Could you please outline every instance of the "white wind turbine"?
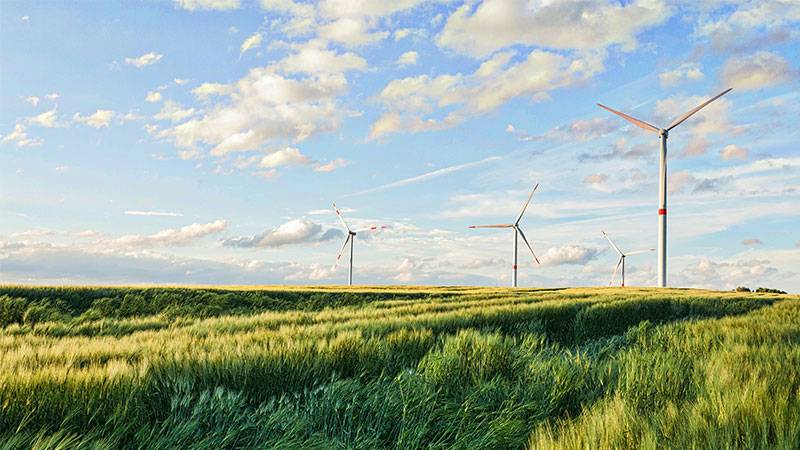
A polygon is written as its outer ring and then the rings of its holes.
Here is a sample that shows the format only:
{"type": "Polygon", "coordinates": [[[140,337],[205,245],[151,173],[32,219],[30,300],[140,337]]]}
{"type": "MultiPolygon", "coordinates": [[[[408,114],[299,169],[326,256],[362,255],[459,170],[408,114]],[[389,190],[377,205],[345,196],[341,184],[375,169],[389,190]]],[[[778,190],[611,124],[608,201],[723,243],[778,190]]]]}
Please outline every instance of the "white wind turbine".
{"type": "Polygon", "coordinates": [[[637,119],[598,103],[597,105],[621,117],[639,127],[658,134],[660,141],[659,189],[658,228],[658,287],[666,287],[667,283],[666,254],[667,228],[667,186],[667,168],[666,164],[667,148],[667,140],[669,132],[706,106],[726,93],[730,92],[733,88],[729,88],[675,119],[665,128],[658,128],[646,122],[637,119]]]}
{"type": "Polygon", "coordinates": [[[518,236],[521,236],[523,240],[529,249],[533,257],[537,264],[541,264],[540,263],[525,235],[519,225],[519,223],[523,216],[538,186],[538,182],[534,187],[513,224],[480,225],[469,226],[469,228],[512,228],[514,231],[514,245],[513,254],[512,277],[512,287],[517,287],[517,272],[518,250],[518,236]]]}
{"type": "Polygon", "coordinates": [[[347,244],[350,244],[349,268],[348,285],[352,285],[353,277],[353,250],[355,238],[358,232],[373,231],[388,228],[385,226],[374,226],[367,228],[356,230],[351,230],[343,218],[341,212],[334,202],[333,207],[336,214],[345,229],[347,236],[332,268],[332,271],[336,269],[347,244]]]}
{"type": "Polygon", "coordinates": [[[625,253],[622,252],[614,243],[610,238],[605,231],[602,231],[603,236],[605,237],[613,248],[618,254],[619,258],[613,272],[609,285],[610,286],[612,285],[617,272],[621,267],[621,286],[624,287],[625,285],[625,258],[632,255],[651,252],[656,250],[651,248],[652,249],[641,250],[625,253]]]}

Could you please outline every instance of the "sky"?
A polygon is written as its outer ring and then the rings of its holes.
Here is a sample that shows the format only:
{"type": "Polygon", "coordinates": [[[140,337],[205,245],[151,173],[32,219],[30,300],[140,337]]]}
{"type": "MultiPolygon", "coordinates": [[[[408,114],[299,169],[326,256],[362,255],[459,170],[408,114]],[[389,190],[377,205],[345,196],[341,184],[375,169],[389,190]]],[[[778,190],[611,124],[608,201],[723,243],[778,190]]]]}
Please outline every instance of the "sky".
{"type": "MultiPolygon", "coordinates": [[[[519,286],[587,286],[608,284],[618,257],[601,233],[604,229],[624,252],[654,248],[657,242],[658,138],[595,106],[600,102],[663,128],[682,113],[730,86],[732,90],[669,134],[668,285],[729,290],[740,285],[800,292],[800,133],[795,123],[800,111],[800,3],[795,0],[626,1],[490,0],[481,1],[357,0],[223,0],[28,2],[5,0],[0,11],[0,283],[71,284],[346,284],[347,263],[332,267],[346,236],[331,206],[335,201],[351,228],[387,227],[355,237],[355,284],[509,285],[511,277],[513,234],[507,229],[468,229],[469,225],[513,222],[534,184],[539,186],[521,224],[541,264],[520,246],[519,286]]],[[[626,284],[652,286],[656,281],[656,253],[646,252],[626,259],[626,284]]]]}

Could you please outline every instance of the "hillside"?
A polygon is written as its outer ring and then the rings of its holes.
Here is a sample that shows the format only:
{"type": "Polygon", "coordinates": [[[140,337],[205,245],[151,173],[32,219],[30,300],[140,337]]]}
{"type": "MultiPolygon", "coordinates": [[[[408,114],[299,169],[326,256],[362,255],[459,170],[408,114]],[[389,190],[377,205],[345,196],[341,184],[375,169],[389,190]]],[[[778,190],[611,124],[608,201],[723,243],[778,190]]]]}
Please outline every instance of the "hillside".
{"type": "Polygon", "coordinates": [[[422,448],[636,448],[640,447],[707,448],[797,448],[800,443],[800,296],[792,295],[625,288],[563,289],[265,287],[261,288],[43,288],[0,285],[0,448],[422,448]]]}

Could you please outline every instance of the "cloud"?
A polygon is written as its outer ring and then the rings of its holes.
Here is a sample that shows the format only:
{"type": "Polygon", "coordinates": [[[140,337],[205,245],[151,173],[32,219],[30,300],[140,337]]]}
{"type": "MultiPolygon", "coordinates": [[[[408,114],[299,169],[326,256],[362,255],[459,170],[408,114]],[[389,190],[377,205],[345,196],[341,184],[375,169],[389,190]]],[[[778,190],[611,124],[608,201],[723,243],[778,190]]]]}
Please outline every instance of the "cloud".
{"type": "Polygon", "coordinates": [[[98,109],[96,112],[88,116],[81,116],[80,113],[75,113],[72,120],[77,123],[83,123],[94,128],[108,127],[116,112],[109,110],[98,109]]]}
{"type": "Polygon", "coordinates": [[[603,69],[602,54],[585,54],[574,58],[547,51],[533,50],[521,62],[513,63],[507,56],[495,55],[497,63],[488,68],[485,63],[470,75],[455,74],[432,77],[424,75],[393,80],[386,85],[377,98],[386,111],[372,126],[369,137],[375,139],[391,133],[428,131],[452,127],[462,122],[465,118],[490,112],[514,98],[525,96],[534,101],[540,101],[549,91],[585,82],[603,69]],[[436,118],[435,113],[439,110],[449,111],[441,118],[436,118]]]}
{"type": "Polygon", "coordinates": [[[189,11],[208,10],[220,10],[218,11],[237,9],[240,7],[240,0],[173,0],[175,6],[189,11]]]}
{"type": "Polygon", "coordinates": [[[124,247],[141,247],[164,246],[184,246],[192,243],[206,236],[224,231],[227,227],[227,222],[224,220],[216,220],[216,221],[203,224],[196,223],[176,229],[166,229],[150,235],[142,235],[136,234],[126,235],[109,241],[109,244],[124,247]]]}
{"type": "Polygon", "coordinates": [[[396,64],[403,67],[416,65],[419,56],[417,52],[413,51],[408,51],[404,53],[397,59],[396,64]]]}
{"type": "Polygon", "coordinates": [[[25,101],[35,107],[38,106],[39,101],[40,103],[40,98],[37,96],[29,96],[24,99],[25,101]]]}
{"type": "Polygon", "coordinates": [[[800,21],[800,5],[796,1],[775,1],[762,1],[742,2],[733,7],[725,2],[719,2],[716,6],[721,6],[717,12],[709,15],[709,11],[701,11],[695,32],[696,37],[707,39],[713,51],[730,53],[747,52],[762,48],[771,48],[778,44],[798,38],[797,31],[791,27],[793,23],[800,21]]]}
{"type": "Polygon", "coordinates": [[[443,30],[436,40],[439,46],[447,48],[476,57],[482,57],[504,48],[518,44],[557,49],[594,50],[617,44],[628,50],[636,47],[635,35],[649,27],[661,23],[670,16],[670,11],[661,0],[637,0],[624,5],[608,1],[584,2],[530,2],[523,0],[485,0],[475,7],[472,2],[459,7],[448,19],[443,30]]]}
{"type": "Polygon", "coordinates": [[[26,23],[30,21],[30,16],[26,15],[25,15],[20,18],[20,19],[22,22],[26,22],[26,23]]]}
{"type": "Polygon", "coordinates": [[[186,84],[191,80],[187,79],[175,78],[174,77],[173,81],[176,84],[181,86],[186,84]]]}
{"type": "Polygon", "coordinates": [[[146,94],[145,101],[152,103],[156,103],[161,101],[162,100],[162,96],[161,92],[155,91],[151,91],[146,94]]]}
{"type": "Polygon", "coordinates": [[[583,182],[593,189],[603,192],[610,192],[610,189],[607,183],[609,177],[605,174],[593,174],[585,176],[583,182]]]}
{"type": "Polygon", "coordinates": [[[153,52],[149,52],[138,57],[134,58],[129,57],[124,60],[126,64],[132,65],[138,68],[142,68],[146,66],[154,64],[160,60],[164,55],[153,52]]]}
{"type": "Polygon", "coordinates": [[[724,147],[720,152],[720,156],[723,160],[746,159],[748,154],[746,150],[734,144],[731,144],[724,147]]]}
{"type": "Polygon", "coordinates": [[[54,107],[53,109],[27,119],[28,124],[38,125],[47,128],[53,128],[58,126],[57,121],[57,107],[54,107]]]}
{"type": "Polygon", "coordinates": [[[625,159],[636,159],[656,154],[657,150],[656,146],[652,144],[644,144],[640,143],[629,146],[626,138],[620,138],[613,144],[611,152],[599,153],[583,153],[578,156],[579,161],[602,160],[625,159]]]}
{"type": "Polygon", "coordinates": [[[704,75],[699,64],[697,63],[685,63],[670,71],[661,72],[659,75],[659,81],[662,86],[674,86],[685,80],[689,80],[694,81],[702,79],[704,75]]]}
{"type": "Polygon", "coordinates": [[[576,245],[562,245],[557,247],[552,247],[539,257],[540,261],[543,266],[574,265],[583,265],[596,258],[599,253],[599,249],[576,245]]]}
{"type": "Polygon", "coordinates": [[[410,10],[423,2],[419,0],[404,0],[387,2],[382,0],[325,0],[307,3],[288,0],[261,0],[262,8],[280,16],[282,20],[276,20],[280,30],[289,37],[314,35],[325,40],[348,47],[357,47],[376,43],[388,37],[390,33],[379,29],[383,21],[400,12],[410,10]]]}
{"type": "Polygon", "coordinates": [[[241,45],[240,50],[240,56],[246,52],[251,49],[257,48],[261,45],[263,38],[262,33],[257,32],[247,38],[241,45]]]}
{"type": "Polygon", "coordinates": [[[57,93],[50,93],[45,96],[45,98],[51,101],[54,101],[56,100],[61,96],[57,93]]]}
{"type": "Polygon", "coordinates": [[[340,168],[346,167],[349,163],[348,161],[342,158],[337,158],[326,163],[317,162],[314,166],[314,171],[324,173],[331,172],[340,168]]]}
{"type": "Polygon", "coordinates": [[[183,120],[196,114],[196,110],[193,108],[184,108],[178,103],[172,100],[166,100],[163,104],[161,110],[153,116],[154,119],[164,121],[168,120],[174,123],[183,120]]]}
{"type": "Polygon", "coordinates": [[[23,124],[16,124],[13,131],[1,138],[0,143],[8,143],[16,145],[18,147],[33,147],[41,145],[44,141],[40,138],[32,138],[27,135],[26,128],[23,124]]]}
{"type": "Polygon", "coordinates": [[[299,143],[314,135],[339,129],[342,115],[350,113],[337,102],[337,98],[347,91],[345,72],[365,67],[366,61],[350,53],[336,53],[325,48],[318,42],[303,46],[282,60],[270,66],[251,69],[245,77],[231,84],[201,85],[200,90],[195,90],[196,95],[206,98],[212,94],[218,94],[210,104],[199,112],[201,116],[159,131],[157,137],[172,141],[177,147],[195,150],[208,146],[212,155],[219,156],[234,152],[254,151],[271,144],[285,145],[289,142],[299,143]],[[323,59],[313,59],[313,55],[320,55],[323,59]],[[301,77],[298,73],[308,74],[301,77]]]}
{"type": "Polygon", "coordinates": [[[141,216],[146,216],[169,217],[181,217],[184,215],[180,213],[171,212],[151,211],[129,210],[124,211],[124,215],[141,216]]]}
{"type": "Polygon", "coordinates": [[[724,84],[737,89],[746,90],[754,90],[785,83],[797,78],[799,73],[792,69],[786,59],[774,53],[763,51],[752,55],[738,56],[732,57],[725,62],[721,71],[721,77],[724,84]]]}
{"type": "Polygon", "coordinates": [[[524,131],[516,128],[511,124],[507,124],[506,132],[515,135],[520,141],[530,141],[547,140],[563,142],[583,142],[599,138],[615,131],[619,129],[619,124],[614,120],[607,118],[594,118],[586,120],[578,120],[566,125],[560,125],[551,129],[542,135],[531,135],[524,131]]]}
{"type": "Polygon", "coordinates": [[[258,167],[266,169],[271,169],[286,166],[298,166],[311,164],[310,158],[300,152],[299,149],[291,147],[287,147],[283,149],[275,151],[263,157],[258,163],[258,167]]]}
{"type": "Polygon", "coordinates": [[[245,248],[256,247],[268,247],[275,248],[290,245],[323,242],[332,239],[342,237],[344,235],[341,231],[334,229],[326,229],[322,225],[303,219],[293,219],[273,229],[257,235],[227,238],[222,241],[224,246],[245,248]]]}
{"type": "Polygon", "coordinates": [[[770,261],[765,259],[743,259],[732,261],[715,261],[704,257],[697,262],[684,268],[680,273],[681,279],[686,280],[684,284],[694,287],[707,287],[731,289],[737,286],[746,285],[754,286],[767,284],[779,273],[778,269],[771,265],[770,261]]]}
{"type": "Polygon", "coordinates": [[[763,245],[763,243],[760,239],[754,238],[747,238],[749,239],[745,239],[742,241],[742,245],[747,246],[759,246],[763,245]]]}

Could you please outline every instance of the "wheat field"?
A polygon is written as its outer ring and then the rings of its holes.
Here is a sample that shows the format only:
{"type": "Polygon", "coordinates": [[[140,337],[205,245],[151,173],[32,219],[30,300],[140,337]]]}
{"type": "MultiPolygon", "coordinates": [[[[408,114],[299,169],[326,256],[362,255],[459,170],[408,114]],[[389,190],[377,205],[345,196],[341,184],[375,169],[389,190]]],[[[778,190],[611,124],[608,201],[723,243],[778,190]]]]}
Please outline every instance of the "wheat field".
{"type": "Polygon", "coordinates": [[[677,289],[610,288],[552,289],[341,287],[58,287],[0,286],[0,449],[15,448],[243,448],[494,448],[750,448],[795,449],[800,447],[800,296],[677,289]]]}

